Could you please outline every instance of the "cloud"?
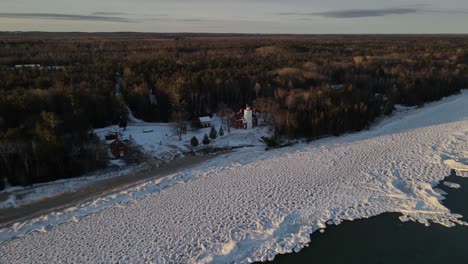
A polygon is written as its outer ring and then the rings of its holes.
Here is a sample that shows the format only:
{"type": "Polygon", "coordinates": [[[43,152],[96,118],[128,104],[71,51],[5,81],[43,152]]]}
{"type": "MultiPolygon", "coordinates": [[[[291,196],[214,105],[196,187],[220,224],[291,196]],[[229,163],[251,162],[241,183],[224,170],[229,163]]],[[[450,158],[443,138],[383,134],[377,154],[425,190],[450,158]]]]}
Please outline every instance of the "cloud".
{"type": "Polygon", "coordinates": [[[148,21],[167,22],[218,22],[222,20],[216,20],[205,18],[180,18],[170,17],[167,15],[165,16],[161,15],[158,17],[145,18],[144,21],[148,21]]]}
{"type": "Polygon", "coordinates": [[[333,18],[349,18],[372,17],[376,17],[390,15],[400,15],[413,13],[417,13],[419,9],[413,8],[389,8],[385,9],[354,9],[346,10],[330,11],[322,12],[310,13],[310,15],[314,15],[333,18]]]}
{"type": "Polygon", "coordinates": [[[279,13],[279,15],[290,16],[319,16],[329,18],[344,18],[342,19],[351,18],[379,17],[385,16],[392,15],[403,15],[419,13],[422,14],[432,13],[451,14],[468,14],[468,10],[441,10],[427,9],[423,7],[426,5],[418,5],[420,6],[406,7],[385,8],[379,9],[358,9],[338,10],[318,12],[303,13],[301,12],[289,12],[279,13]]]}
{"type": "Polygon", "coordinates": [[[90,15],[67,14],[49,13],[0,13],[0,18],[9,18],[32,19],[37,19],[60,20],[85,21],[111,22],[128,23],[136,23],[140,21],[119,16],[117,13],[106,13],[109,15],[103,15],[103,12],[97,12],[90,15]],[[100,15],[96,13],[102,13],[100,15]]]}
{"type": "Polygon", "coordinates": [[[93,12],[92,15],[99,16],[114,16],[127,15],[127,13],[115,12],[93,12]]]}
{"type": "Polygon", "coordinates": [[[44,13],[0,13],[0,18],[33,19],[56,20],[84,21],[110,22],[129,23],[139,23],[148,21],[171,22],[212,22],[217,20],[213,20],[205,18],[177,18],[171,17],[167,14],[159,14],[148,17],[143,16],[138,19],[132,19],[124,16],[129,15],[128,13],[108,12],[94,12],[89,15],[75,14],[44,13]]]}
{"type": "Polygon", "coordinates": [[[423,10],[423,12],[428,13],[434,13],[451,14],[455,15],[459,14],[462,15],[466,15],[468,14],[468,10],[437,10],[429,9],[427,10],[423,10]]]}

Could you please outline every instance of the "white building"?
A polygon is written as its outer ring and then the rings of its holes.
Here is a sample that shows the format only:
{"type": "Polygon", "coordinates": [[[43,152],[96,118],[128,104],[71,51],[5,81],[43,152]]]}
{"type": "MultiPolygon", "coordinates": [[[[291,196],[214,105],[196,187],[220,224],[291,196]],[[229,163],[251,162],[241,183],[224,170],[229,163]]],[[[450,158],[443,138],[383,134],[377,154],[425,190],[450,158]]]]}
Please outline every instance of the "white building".
{"type": "Polygon", "coordinates": [[[200,120],[201,127],[210,127],[211,125],[211,118],[209,116],[205,116],[203,117],[199,117],[199,122],[200,120]]]}
{"type": "Polygon", "coordinates": [[[248,105],[244,111],[244,118],[246,125],[246,129],[252,129],[253,127],[253,112],[252,110],[248,105]]]}

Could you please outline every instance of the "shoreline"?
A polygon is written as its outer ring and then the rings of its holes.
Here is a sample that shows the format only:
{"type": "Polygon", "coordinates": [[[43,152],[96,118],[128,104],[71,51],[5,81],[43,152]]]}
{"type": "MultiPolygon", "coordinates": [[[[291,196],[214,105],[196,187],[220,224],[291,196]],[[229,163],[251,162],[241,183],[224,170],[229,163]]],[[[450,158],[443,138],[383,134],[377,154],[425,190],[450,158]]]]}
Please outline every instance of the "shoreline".
{"type": "MultiPolygon", "coordinates": [[[[331,263],[342,263],[345,259],[349,263],[362,263],[362,259],[359,254],[359,250],[372,253],[365,255],[371,260],[377,261],[383,257],[389,258],[406,254],[405,258],[410,257],[414,258],[418,253],[405,251],[405,247],[413,247],[427,254],[432,251],[426,249],[435,246],[438,235],[444,234],[447,241],[451,241],[450,236],[457,238],[464,236],[455,237],[457,231],[464,230],[464,234],[468,232],[468,226],[458,224],[452,227],[448,227],[434,223],[425,226],[414,219],[408,219],[402,222],[403,212],[386,212],[372,217],[352,220],[346,220],[338,224],[330,223],[321,231],[317,230],[310,234],[310,241],[301,251],[275,255],[274,260],[265,262],[270,264],[293,263],[309,263],[313,260],[321,262],[325,259],[331,263]],[[331,251],[328,247],[332,244],[345,252],[343,257],[330,257],[331,251]],[[355,237],[359,234],[364,236],[358,247],[354,246],[346,246],[353,241],[348,237],[355,237]],[[411,237],[406,235],[409,231],[417,235],[412,244],[407,240],[411,237]],[[384,250],[373,245],[385,243],[388,249],[384,250]],[[389,240],[396,243],[386,243],[389,240]],[[370,229],[371,233],[365,233],[370,229]],[[389,229],[393,231],[385,232],[389,229]]],[[[468,220],[467,210],[463,202],[467,197],[468,178],[451,172],[434,187],[445,192],[443,203],[453,213],[464,215],[462,221],[468,220]],[[461,184],[461,188],[452,188],[444,185],[444,182],[455,182],[461,184]]],[[[440,257],[445,254],[437,250],[430,257],[440,257]]],[[[460,254],[451,257],[459,260],[459,258],[468,259],[467,255],[460,254]]],[[[397,258],[393,262],[400,262],[403,260],[397,258]]],[[[447,250],[453,248],[443,245],[447,250]]],[[[468,240],[463,239],[464,244],[468,240]]],[[[455,242],[452,246],[459,244],[455,242]]]]}
{"type": "Polygon", "coordinates": [[[42,199],[16,207],[0,209],[0,228],[4,228],[12,225],[17,222],[27,220],[47,214],[55,211],[60,210],[106,195],[129,188],[147,181],[162,178],[177,172],[188,169],[201,163],[227,153],[226,151],[220,152],[189,156],[173,160],[159,167],[147,163],[145,168],[135,173],[131,173],[119,176],[98,180],[87,186],[71,192],[66,192],[53,196],[42,199]]]}

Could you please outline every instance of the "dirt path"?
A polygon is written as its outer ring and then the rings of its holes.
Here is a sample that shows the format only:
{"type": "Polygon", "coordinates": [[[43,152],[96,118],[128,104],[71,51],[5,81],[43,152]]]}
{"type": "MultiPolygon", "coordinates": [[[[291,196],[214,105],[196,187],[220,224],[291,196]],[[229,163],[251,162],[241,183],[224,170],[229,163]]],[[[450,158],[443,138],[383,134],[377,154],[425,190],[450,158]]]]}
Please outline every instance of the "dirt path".
{"type": "Polygon", "coordinates": [[[130,187],[150,179],[154,179],[161,178],[173,173],[189,168],[220,155],[221,154],[207,154],[199,156],[192,156],[172,161],[158,168],[150,165],[149,168],[134,174],[130,174],[113,178],[105,179],[92,184],[76,191],[60,194],[56,196],[47,198],[31,203],[15,208],[0,209],[0,228],[10,225],[16,222],[25,220],[40,216],[51,212],[57,210],[63,209],[94,198],[130,187]]]}

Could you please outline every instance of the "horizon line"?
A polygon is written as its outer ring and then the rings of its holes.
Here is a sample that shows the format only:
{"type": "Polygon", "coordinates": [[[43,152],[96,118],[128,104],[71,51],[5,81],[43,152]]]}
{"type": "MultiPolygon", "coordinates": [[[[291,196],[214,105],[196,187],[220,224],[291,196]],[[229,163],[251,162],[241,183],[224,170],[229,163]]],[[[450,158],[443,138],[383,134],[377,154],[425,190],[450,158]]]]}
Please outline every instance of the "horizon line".
{"type": "Polygon", "coordinates": [[[285,35],[296,36],[300,35],[309,36],[342,36],[365,35],[431,35],[468,35],[468,32],[464,33],[437,32],[435,33],[371,33],[373,32],[367,33],[256,33],[234,32],[192,32],[188,31],[186,32],[182,31],[178,32],[160,32],[138,31],[0,31],[0,34],[28,34],[32,33],[59,34],[148,34],[167,34],[165,35],[173,34],[177,34],[181,35],[185,34],[190,35],[188,34],[197,35],[195,34],[204,35],[262,35],[266,36],[285,35]]]}

